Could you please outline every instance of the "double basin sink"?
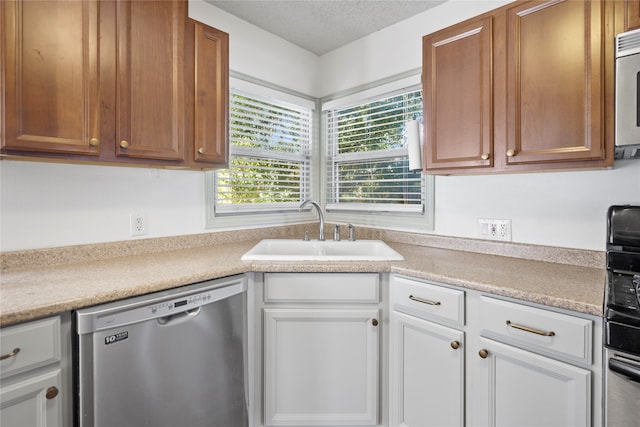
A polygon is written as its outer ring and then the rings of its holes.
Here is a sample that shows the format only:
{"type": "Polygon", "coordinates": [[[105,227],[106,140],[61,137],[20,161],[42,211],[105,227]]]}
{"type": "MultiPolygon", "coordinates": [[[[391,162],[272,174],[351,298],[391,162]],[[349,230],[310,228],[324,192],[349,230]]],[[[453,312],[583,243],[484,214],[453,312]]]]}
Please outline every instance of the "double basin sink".
{"type": "Polygon", "coordinates": [[[332,241],[324,241],[314,240],[306,241],[298,239],[264,239],[243,255],[242,260],[257,261],[396,261],[403,260],[404,257],[380,240],[332,241]]]}

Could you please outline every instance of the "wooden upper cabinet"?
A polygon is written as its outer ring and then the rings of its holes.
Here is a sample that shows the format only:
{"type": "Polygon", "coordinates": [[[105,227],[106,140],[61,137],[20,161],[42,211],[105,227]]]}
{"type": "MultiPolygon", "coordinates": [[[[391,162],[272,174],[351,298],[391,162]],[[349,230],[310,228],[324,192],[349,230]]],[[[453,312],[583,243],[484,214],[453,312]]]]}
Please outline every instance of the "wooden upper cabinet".
{"type": "Polygon", "coordinates": [[[116,6],[117,44],[116,113],[116,156],[180,161],[184,160],[185,129],[184,62],[183,56],[186,12],[186,1],[119,1],[116,6]]]}
{"type": "Polygon", "coordinates": [[[227,165],[228,161],[229,71],[228,51],[229,47],[229,34],[195,21],[189,20],[187,27],[187,62],[192,66],[189,70],[195,78],[188,80],[194,84],[189,91],[191,96],[190,105],[193,110],[188,117],[189,126],[193,130],[190,134],[192,139],[188,144],[193,151],[192,159],[196,162],[195,166],[208,164],[222,167],[227,165]]]}
{"type": "Polygon", "coordinates": [[[472,20],[423,38],[423,94],[425,114],[425,146],[424,153],[426,169],[433,170],[455,168],[478,168],[491,167],[493,163],[493,114],[492,45],[493,30],[491,16],[476,20],[472,20]]]}
{"type": "Polygon", "coordinates": [[[507,145],[505,153],[507,165],[529,163],[590,160],[601,160],[605,159],[603,93],[603,16],[602,3],[598,1],[555,1],[542,2],[537,1],[522,3],[507,9],[507,145]]]}
{"type": "Polygon", "coordinates": [[[551,0],[547,1],[517,1],[480,16],[423,37],[424,139],[425,172],[439,174],[486,173],[578,168],[608,167],[613,164],[614,3],[606,1],[551,0]]]}
{"type": "Polygon", "coordinates": [[[7,0],[0,2],[0,17],[2,40],[0,48],[4,64],[0,73],[3,77],[2,82],[4,116],[2,120],[2,150],[18,150],[31,152],[66,153],[97,156],[100,150],[99,131],[99,119],[98,6],[97,1],[17,1],[7,0]]]}
{"type": "Polygon", "coordinates": [[[228,158],[228,34],[187,19],[187,0],[103,0],[0,1],[1,66],[0,75],[4,97],[0,98],[1,153],[5,156],[23,156],[69,160],[93,160],[107,163],[205,168],[225,166],[228,158]]]}

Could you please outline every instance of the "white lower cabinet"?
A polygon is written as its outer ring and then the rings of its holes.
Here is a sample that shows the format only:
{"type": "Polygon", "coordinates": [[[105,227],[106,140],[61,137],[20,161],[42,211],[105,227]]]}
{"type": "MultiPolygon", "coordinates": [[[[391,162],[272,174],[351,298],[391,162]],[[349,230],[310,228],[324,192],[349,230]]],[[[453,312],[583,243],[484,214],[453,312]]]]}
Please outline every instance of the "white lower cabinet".
{"type": "Polygon", "coordinates": [[[62,411],[60,399],[56,399],[61,387],[61,369],[55,369],[42,375],[32,376],[8,386],[3,385],[0,393],[2,404],[0,408],[0,425],[10,427],[44,426],[48,427],[63,426],[61,417],[62,411]]]}
{"type": "Polygon", "coordinates": [[[285,274],[265,274],[263,317],[264,424],[270,426],[374,426],[378,425],[379,379],[380,366],[379,361],[379,274],[285,274]]]}
{"type": "Polygon", "coordinates": [[[391,372],[390,391],[391,406],[390,417],[392,425],[411,427],[431,426],[462,426],[464,421],[464,333],[455,329],[394,311],[391,318],[390,365],[391,372]]]}
{"type": "Polygon", "coordinates": [[[464,290],[391,274],[390,285],[390,380],[389,403],[390,425],[406,427],[477,426],[515,427],[588,426],[602,426],[602,379],[601,322],[599,318],[565,313],[508,301],[468,290],[464,290]]]}
{"type": "Polygon", "coordinates": [[[69,335],[70,329],[67,317],[57,316],[0,329],[0,348],[1,352],[0,369],[0,425],[4,427],[54,427],[71,425],[70,409],[71,405],[69,364],[70,360],[69,335]]]}
{"type": "Polygon", "coordinates": [[[470,418],[470,425],[485,426],[556,427],[591,425],[591,394],[592,376],[590,370],[578,367],[508,345],[480,337],[479,343],[481,348],[471,371],[474,388],[474,398],[469,400],[476,409],[470,418]]]}

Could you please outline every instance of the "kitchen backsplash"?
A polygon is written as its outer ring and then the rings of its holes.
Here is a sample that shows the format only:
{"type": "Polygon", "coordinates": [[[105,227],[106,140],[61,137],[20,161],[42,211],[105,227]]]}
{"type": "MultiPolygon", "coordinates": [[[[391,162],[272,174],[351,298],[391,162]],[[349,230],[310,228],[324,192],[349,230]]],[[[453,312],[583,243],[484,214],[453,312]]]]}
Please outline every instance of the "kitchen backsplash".
{"type": "MultiPolygon", "coordinates": [[[[251,240],[259,240],[267,238],[286,238],[291,239],[302,238],[306,230],[314,230],[315,224],[299,224],[289,226],[227,231],[178,236],[71,246],[0,253],[0,272],[5,272],[79,262],[138,255],[184,249],[202,246],[221,245],[251,240]]],[[[604,252],[587,250],[491,241],[386,230],[361,227],[356,227],[356,239],[367,239],[479,253],[598,268],[605,268],[604,252]]],[[[342,227],[343,239],[348,239],[346,227],[342,227]]],[[[333,224],[327,224],[325,230],[333,230],[333,224]]]]}

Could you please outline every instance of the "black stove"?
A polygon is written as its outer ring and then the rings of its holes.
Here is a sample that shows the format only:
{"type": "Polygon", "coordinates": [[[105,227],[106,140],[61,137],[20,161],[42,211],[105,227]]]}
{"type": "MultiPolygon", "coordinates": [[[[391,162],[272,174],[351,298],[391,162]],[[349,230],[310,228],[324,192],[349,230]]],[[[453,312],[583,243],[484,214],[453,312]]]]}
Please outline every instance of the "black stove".
{"type": "Polygon", "coordinates": [[[639,424],[640,414],[639,410],[640,406],[640,206],[626,206],[610,206],[607,217],[607,266],[604,323],[604,336],[605,418],[604,422],[606,427],[626,427],[639,424]]]}
{"type": "Polygon", "coordinates": [[[609,208],[607,232],[608,236],[606,257],[607,261],[607,277],[605,303],[605,346],[640,355],[640,206],[613,206],[609,208]]]}

